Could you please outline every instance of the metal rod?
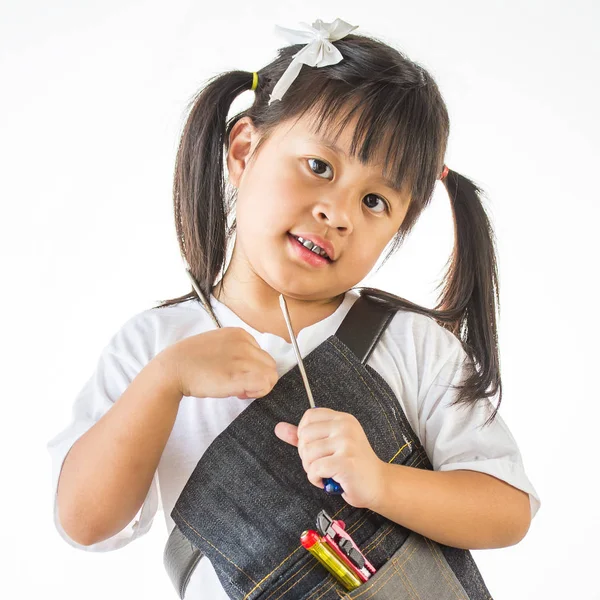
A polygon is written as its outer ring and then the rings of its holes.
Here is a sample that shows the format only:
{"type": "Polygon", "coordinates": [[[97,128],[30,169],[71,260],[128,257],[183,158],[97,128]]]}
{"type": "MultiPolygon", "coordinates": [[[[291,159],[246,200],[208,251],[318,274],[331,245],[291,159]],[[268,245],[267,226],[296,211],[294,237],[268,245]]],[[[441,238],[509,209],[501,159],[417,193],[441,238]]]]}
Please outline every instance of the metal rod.
{"type": "Polygon", "coordinates": [[[280,306],[284,316],[291,340],[297,359],[297,361],[308,397],[311,408],[315,408],[315,404],[305,370],[303,362],[292,326],[286,302],[282,294],[279,297],[280,306]]]}

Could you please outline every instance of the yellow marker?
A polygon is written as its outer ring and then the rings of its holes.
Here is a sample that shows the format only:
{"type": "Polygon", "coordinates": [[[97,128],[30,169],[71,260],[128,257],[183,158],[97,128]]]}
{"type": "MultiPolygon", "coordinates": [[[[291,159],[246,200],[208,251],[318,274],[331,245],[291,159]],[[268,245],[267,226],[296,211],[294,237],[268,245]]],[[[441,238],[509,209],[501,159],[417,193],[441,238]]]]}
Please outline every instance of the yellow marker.
{"type": "Polygon", "coordinates": [[[307,530],[300,536],[301,544],[350,592],[360,586],[362,582],[339,558],[315,530],[307,530]]]}

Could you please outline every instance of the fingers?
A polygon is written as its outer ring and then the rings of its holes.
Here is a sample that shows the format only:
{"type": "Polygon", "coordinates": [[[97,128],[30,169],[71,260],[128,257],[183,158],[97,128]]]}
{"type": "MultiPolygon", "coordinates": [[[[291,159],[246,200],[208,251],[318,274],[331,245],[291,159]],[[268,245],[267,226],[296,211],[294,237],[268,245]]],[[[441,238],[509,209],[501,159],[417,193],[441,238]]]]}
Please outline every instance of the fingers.
{"type": "Polygon", "coordinates": [[[245,347],[239,352],[240,357],[240,361],[246,362],[246,365],[250,367],[253,366],[254,361],[261,363],[267,368],[276,370],[277,365],[275,360],[269,353],[262,349],[253,336],[248,332],[241,328],[234,328],[237,330],[237,334],[242,342],[242,347],[246,343],[245,347]]]}
{"type": "Polygon", "coordinates": [[[241,379],[242,392],[237,396],[244,399],[251,398],[258,398],[264,396],[270,392],[277,382],[278,378],[277,368],[277,364],[275,360],[270,354],[263,350],[257,345],[248,345],[244,350],[244,354],[243,358],[238,359],[235,372],[241,379]]]}
{"type": "Polygon", "coordinates": [[[298,446],[298,449],[304,470],[308,473],[314,463],[325,457],[333,456],[335,453],[340,451],[340,441],[333,438],[326,438],[308,443],[301,440],[298,446]]]}
{"type": "Polygon", "coordinates": [[[332,478],[338,481],[340,480],[336,471],[335,458],[330,456],[319,459],[313,462],[307,471],[307,477],[311,484],[321,489],[323,488],[323,480],[327,478],[332,478]]]}
{"type": "Polygon", "coordinates": [[[276,426],[274,431],[276,436],[283,441],[287,443],[297,447],[298,445],[297,427],[291,424],[283,422],[279,422],[276,426]]]}
{"type": "Polygon", "coordinates": [[[317,439],[322,431],[326,429],[330,435],[334,435],[344,431],[348,431],[355,427],[358,422],[354,416],[348,413],[341,412],[326,408],[311,408],[305,412],[298,426],[299,430],[298,434],[300,438],[304,437],[306,432],[307,439],[317,439]],[[315,433],[313,434],[313,427],[315,433]]]}
{"type": "Polygon", "coordinates": [[[304,443],[308,443],[334,436],[338,434],[340,429],[339,425],[331,421],[320,421],[318,422],[310,423],[298,426],[298,436],[304,443]]]}
{"type": "Polygon", "coordinates": [[[334,420],[345,414],[328,408],[317,407],[319,408],[309,408],[304,414],[299,424],[300,429],[307,425],[319,422],[330,421],[334,420]]]}
{"type": "Polygon", "coordinates": [[[249,332],[244,329],[240,327],[230,328],[235,331],[235,334],[240,336],[240,338],[248,343],[255,348],[260,349],[260,346],[256,340],[249,332]]]}

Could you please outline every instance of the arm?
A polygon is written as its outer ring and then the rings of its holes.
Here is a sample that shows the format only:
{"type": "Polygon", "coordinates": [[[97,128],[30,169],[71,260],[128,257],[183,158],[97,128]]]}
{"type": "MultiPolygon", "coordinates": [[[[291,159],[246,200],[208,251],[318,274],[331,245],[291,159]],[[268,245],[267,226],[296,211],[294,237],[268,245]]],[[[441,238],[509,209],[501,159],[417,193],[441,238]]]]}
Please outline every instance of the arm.
{"type": "Polygon", "coordinates": [[[529,527],[531,514],[528,494],[490,475],[470,470],[432,471],[383,462],[374,452],[360,423],[353,415],[324,408],[308,409],[298,426],[286,423],[278,424],[274,433],[282,440],[297,447],[309,480],[314,485],[322,489],[322,478],[333,477],[344,489],[343,498],[352,506],[370,509],[407,528],[446,545],[468,549],[501,547],[515,544],[523,538],[529,527]]]}
{"type": "Polygon", "coordinates": [[[58,485],[58,508],[62,527],[73,540],[84,545],[90,545],[106,539],[117,533],[131,521],[144,501],[165,446],[172,430],[182,396],[169,375],[164,350],[147,364],[106,414],[74,443],[63,464],[58,485]]]}
{"type": "Polygon", "coordinates": [[[408,528],[443,544],[464,549],[498,548],[517,544],[527,533],[530,523],[530,506],[528,494],[492,476],[479,472],[463,470],[449,471],[432,471],[380,462],[380,483],[373,502],[368,508],[408,528]]]}

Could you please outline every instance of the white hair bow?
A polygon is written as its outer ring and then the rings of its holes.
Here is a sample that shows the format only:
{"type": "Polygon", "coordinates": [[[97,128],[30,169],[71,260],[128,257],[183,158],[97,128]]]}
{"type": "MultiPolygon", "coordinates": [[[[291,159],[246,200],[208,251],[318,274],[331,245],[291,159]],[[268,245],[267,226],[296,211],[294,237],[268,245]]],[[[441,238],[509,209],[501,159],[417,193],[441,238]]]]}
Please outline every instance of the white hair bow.
{"type": "Polygon", "coordinates": [[[285,36],[291,44],[306,43],[305,47],[295,54],[292,61],[275,86],[270,97],[269,104],[276,100],[280,100],[300,72],[303,64],[315,67],[321,67],[339,63],[343,58],[342,53],[330,43],[341,39],[357,28],[338,18],[332,23],[325,23],[319,19],[311,26],[305,23],[300,23],[309,31],[295,30],[277,26],[275,30],[285,36]]]}

